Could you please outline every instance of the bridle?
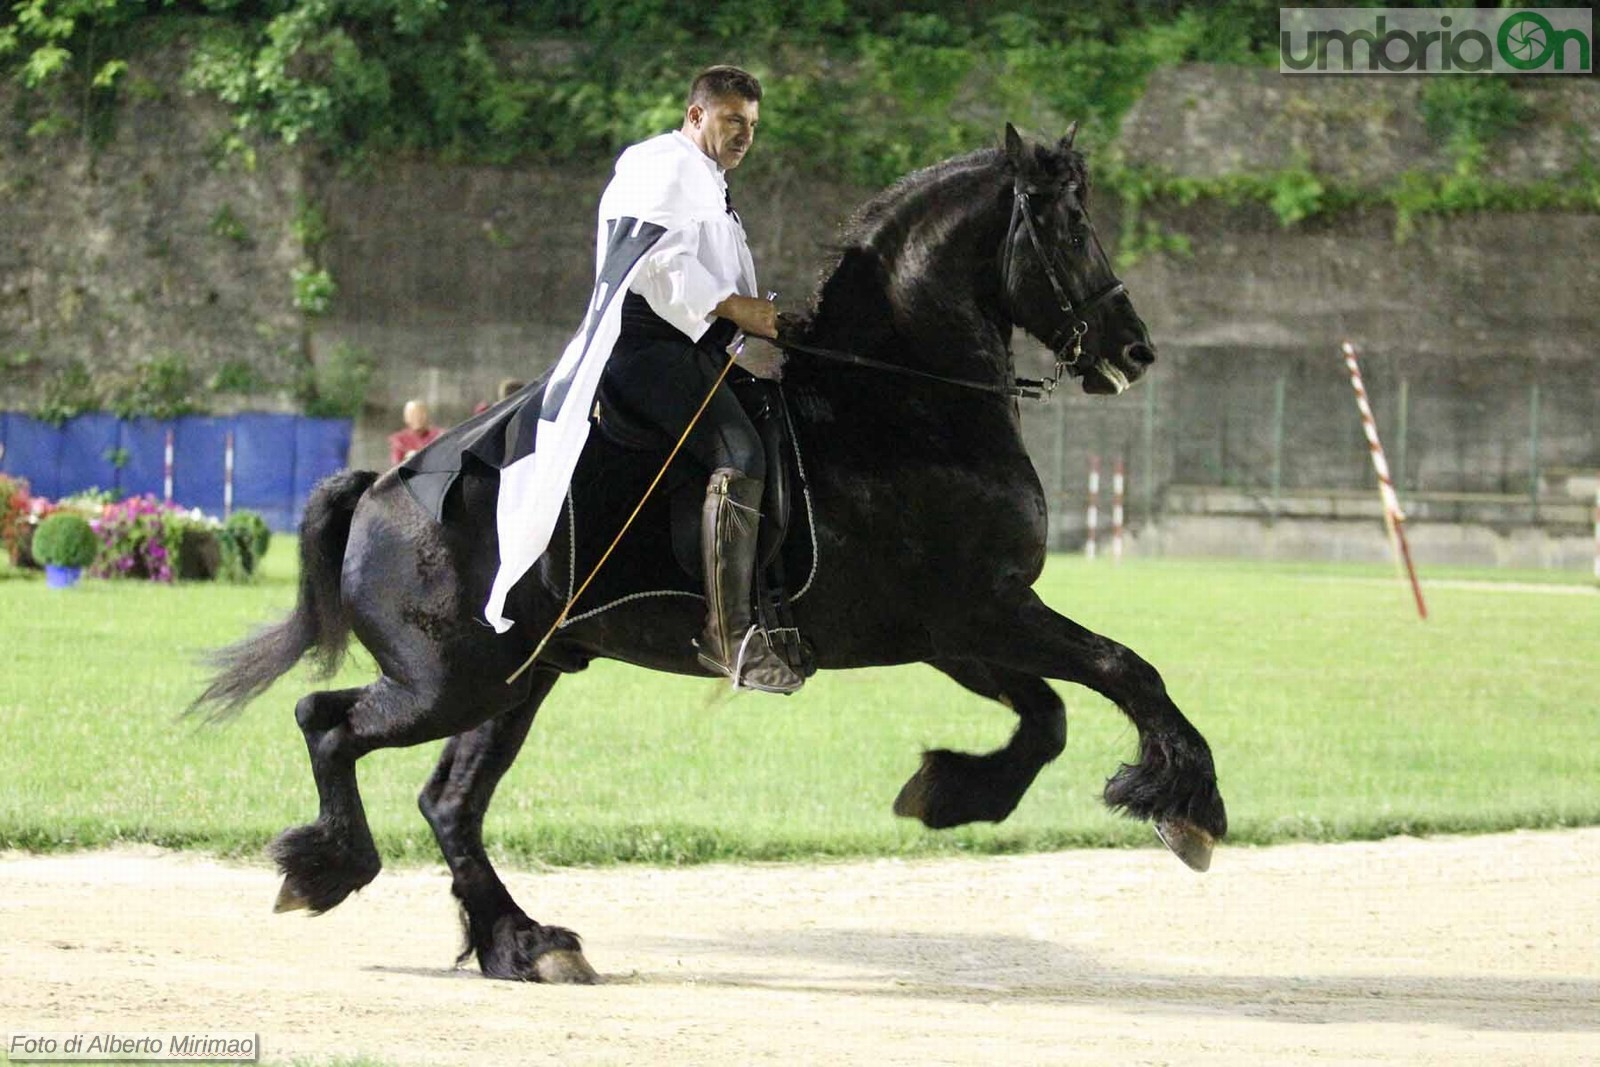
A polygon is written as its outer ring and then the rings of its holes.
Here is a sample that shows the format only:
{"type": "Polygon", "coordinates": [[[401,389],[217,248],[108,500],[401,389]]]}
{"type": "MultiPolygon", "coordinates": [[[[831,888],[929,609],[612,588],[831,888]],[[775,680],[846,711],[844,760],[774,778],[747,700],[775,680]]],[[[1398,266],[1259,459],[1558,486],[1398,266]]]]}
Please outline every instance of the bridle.
{"type": "MultiPolygon", "coordinates": [[[[1008,295],[1014,291],[1012,282],[1017,273],[1017,233],[1020,229],[1025,235],[1041,265],[1059,308],[1068,317],[1046,343],[1055,357],[1055,374],[1039,383],[1047,399],[1065,376],[1075,372],[1082,374],[1083,340],[1088,330],[1087,317],[1098,307],[1115,296],[1127,292],[1124,283],[1111,272],[1112,283],[1079,304],[1072,300],[1058,272],[1059,264],[1052,249],[1048,252],[1039,238],[1030,200],[1031,190],[1019,182],[1015,187],[1012,214],[1003,246],[1006,256],[1002,270],[1003,284],[1008,295]],[[1070,346],[1071,358],[1065,358],[1070,346]]],[[[1072,196],[1070,189],[1063,195],[1072,196]]],[[[1085,217],[1085,225],[1092,226],[1085,217]]]]}
{"type": "Polygon", "coordinates": [[[1107,300],[1126,291],[1124,283],[1112,273],[1112,284],[1076,305],[1062,281],[1058,262],[1040,241],[1029,198],[1032,191],[1018,183],[1015,189],[1013,207],[1002,254],[1006,255],[1001,274],[1006,294],[1012,292],[1012,280],[1016,273],[1016,235],[1019,229],[1026,235],[1060,308],[1067,315],[1067,322],[1053,333],[1047,345],[1055,357],[1054,375],[1044,379],[1014,378],[1010,384],[984,382],[944,376],[847,352],[777,338],[777,346],[834,361],[1015,398],[1049,400],[1064,378],[1083,371],[1083,339],[1088,331],[1087,316],[1107,300]],[[1071,359],[1064,356],[1070,345],[1071,359]]]}

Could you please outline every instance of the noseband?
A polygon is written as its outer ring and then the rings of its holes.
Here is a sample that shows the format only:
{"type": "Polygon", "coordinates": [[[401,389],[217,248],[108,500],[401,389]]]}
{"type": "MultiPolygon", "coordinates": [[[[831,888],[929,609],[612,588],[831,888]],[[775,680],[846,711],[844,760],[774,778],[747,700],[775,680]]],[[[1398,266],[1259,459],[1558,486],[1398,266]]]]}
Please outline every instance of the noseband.
{"type": "Polygon", "coordinates": [[[1113,297],[1126,291],[1124,283],[1113,274],[1110,285],[1079,303],[1072,300],[1061,277],[1062,267],[1051,250],[1047,250],[1039,237],[1031,206],[1029,191],[1019,185],[1016,189],[1011,217],[1004,246],[1008,251],[1003,270],[1003,281],[1007,295],[1013,291],[1013,279],[1017,274],[1015,237],[1019,229],[1025,234],[1044,271],[1045,277],[1066,320],[1052,335],[1047,344],[1055,357],[1055,374],[1042,383],[1046,394],[1052,393],[1066,374],[1083,372],[1082,363],[1084,356],[1082,341],[1088,330],[1087,317],[1098,307],[1113,297]],[[1071,359],[1065,356],[1070,346],[1071,359]]]}

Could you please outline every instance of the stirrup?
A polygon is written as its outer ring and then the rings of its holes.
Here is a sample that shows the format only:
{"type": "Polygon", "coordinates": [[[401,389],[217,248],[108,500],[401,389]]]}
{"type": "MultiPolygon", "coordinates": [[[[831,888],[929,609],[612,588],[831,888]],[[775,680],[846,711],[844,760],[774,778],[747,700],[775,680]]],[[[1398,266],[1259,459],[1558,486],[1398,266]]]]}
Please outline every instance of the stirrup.
{"type": "MultiPolygon", "coordinates": [[[[736,691],[751,691],[786,694],[798,691],[804,685],[804,677],[797,672],[770,646],[766,650],[776,666],[781,667],[790,677],[781,683],[767,683],[755,680],[746,673],[747,669],[746,657],[752,641],[760,631],[759,625],[751,625],[741,641],[731,666],[716,659],[701,647],[698,653],[698,660],[704,665],[730,679],[731,687],[736,691]]],[[[695,644],[699,649],[699,640],[695,644]]]]}

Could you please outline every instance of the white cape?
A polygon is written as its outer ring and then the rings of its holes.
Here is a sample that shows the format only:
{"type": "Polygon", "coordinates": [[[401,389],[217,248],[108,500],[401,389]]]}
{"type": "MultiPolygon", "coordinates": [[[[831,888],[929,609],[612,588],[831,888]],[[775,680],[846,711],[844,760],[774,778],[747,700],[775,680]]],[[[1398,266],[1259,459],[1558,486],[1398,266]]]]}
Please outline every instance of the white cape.
{"type": "Polygon", "coordinates": [[[496,516],[500,563],[483,614],[497,633],[506,633],[516,622],[505,615],[507,597],[520,578],[535,565],[549,545],[575,468],[590,431],[590,413],[603,371],[619,334],[622,300],[650,250],[667,231],[660,225],[632,218],[611,221],[607,250],[582,327],[569,343],[545,387],[533,452],[505,467],[501,473],[496,516]]]}

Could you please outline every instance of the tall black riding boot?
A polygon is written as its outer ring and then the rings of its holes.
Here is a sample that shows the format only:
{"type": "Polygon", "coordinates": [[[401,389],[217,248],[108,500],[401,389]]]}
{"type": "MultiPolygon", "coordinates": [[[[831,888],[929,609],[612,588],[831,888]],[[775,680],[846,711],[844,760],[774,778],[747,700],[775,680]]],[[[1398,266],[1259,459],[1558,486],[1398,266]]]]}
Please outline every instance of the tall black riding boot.
{"type": "Polygon", "coordinates": [[[771,649],[764,631],[752,625],[750,596],[756,557],[763,483],[731,468],[721,468],[711,475],[702,514],[702,548],[708,608],[706,630],[699,642],[699,660],[708,667],[734,680],[736,687],[781,693],[799,690],[804,680],[771,649]]]}

